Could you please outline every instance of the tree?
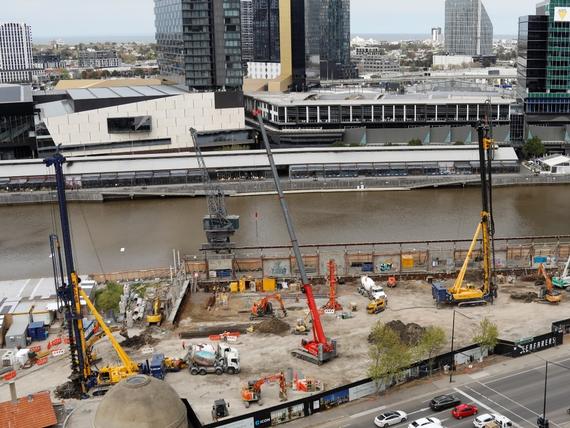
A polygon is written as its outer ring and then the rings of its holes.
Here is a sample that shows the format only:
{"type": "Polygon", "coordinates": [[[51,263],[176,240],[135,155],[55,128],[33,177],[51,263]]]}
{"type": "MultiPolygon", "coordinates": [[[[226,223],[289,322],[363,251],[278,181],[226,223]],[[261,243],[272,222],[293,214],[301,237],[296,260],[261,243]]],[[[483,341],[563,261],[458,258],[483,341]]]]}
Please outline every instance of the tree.
{"type": "Polygon", "coordinates": [[[473,342],[479,344],[483,351],[487,350],[487,351],[491,350],[495,347],[498,342],[498,328],[496,324],[495,324],[487,318],[484,318],[479,325],[479,329],[477,333],[473,338],[473,342]]]}
{"type": "Polygon", "coordinates": [[[431,376],[432,373],[434,360],[439,352],[447,342],[445,331],[441,327],[435,326],[430,326],[425,331],[421,338],[419,343],[416,348],[419,358],[428,359],[429,372],[431,376]]]}
{"type": "Polygon", "coordinates": [[[545,152],[545,147],[540,138],[535,136],[527,141],[523,146],[523,153],[526,159],[543,156],[545,152]]]}
{"type": "Polygon", "coordinates": [[[368,369],[368,375],[375,381],[379,390],[382,384],[389,385],[399,377],[410,366],[412,359],[411,351],[406,345],[402,343],[397,333],[392,329],[379,321],[373,328],[369,337],[371,344],[369,351],[369,355],[371,363],[368,369]]]}
{"type": "Polygon", "coordinates": [[[420,146],[422,145],[422,141],[421,140],[416,138],[409,141],[408,144],[410,146],[420,146]]]}

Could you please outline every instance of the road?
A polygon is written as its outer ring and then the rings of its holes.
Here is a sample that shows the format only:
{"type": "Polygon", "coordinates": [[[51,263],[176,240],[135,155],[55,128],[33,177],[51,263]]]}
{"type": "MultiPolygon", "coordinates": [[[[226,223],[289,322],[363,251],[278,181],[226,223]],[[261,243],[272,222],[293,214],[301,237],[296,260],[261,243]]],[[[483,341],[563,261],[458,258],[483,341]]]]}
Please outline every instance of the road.
{"type": "MultiPolygon", "coordinates": [[[[447,393],[454,393],[463,402],[477,405],[480,413],[495,413],[504,415],[513,421],[515,428],[532,428],[537,426],[536,421],[543,411],[545,364],[536,353],[532,358],[532,366],[520,366],[515,369],[505,362],[499,373],[495,374],[485,371],[465,376],[459,376],[454,383],[450,383],[448,378],[431,383],[425,383],[409,388],[405,387],[394,395],[390,394],[383,398],[370,399],[343,411],[340,407],[334,411],[316,415],[304,421],[304,427],[351,428],[373,427],[373,420],[376,415],[386,410],[404,410],[408,415],[408,422],[393,426],[397,428],[407,428],[408,423],[416,419],[431,416],[439,418],[445,428],[472,428],[474,416],[455,421],[449,410],[437,412],[429,410],[429,401],[434,396],[447,393]],[[310,421],[322,417],[322,422],[310,421]]],[[[566,411],[570,406],[570,359],[559,355],[557,359],[551,359],[548,369],[547,400],[546,414],[552,428],[570,428],[570,416],[566,411]]]]}

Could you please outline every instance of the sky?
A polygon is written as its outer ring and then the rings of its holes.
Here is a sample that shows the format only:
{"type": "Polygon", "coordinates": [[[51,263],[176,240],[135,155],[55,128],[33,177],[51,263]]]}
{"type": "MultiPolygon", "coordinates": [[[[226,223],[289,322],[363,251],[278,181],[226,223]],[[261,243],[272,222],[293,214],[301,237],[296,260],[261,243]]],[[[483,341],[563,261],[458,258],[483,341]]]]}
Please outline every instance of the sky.
{"type": "MultiPolygon", "coordinates": [[[[93,1],[75,0],[0,0],[2,4],[0,17],[0,21],[10,21],[25,22],[32,26],[32,33],[35,38],[56,38],[97,36],[99,38],[107,36],[154,35],[153,0],[97,0],[93,1]]],[[[389,33],[428,34],[433,26],[444,26],[444,0],[351,0],[351,33],[389,33]]],[[[537,0],[483,0],[493,23],[495,34],[517,35],[517,17],[534,13],[537,0]]]]}

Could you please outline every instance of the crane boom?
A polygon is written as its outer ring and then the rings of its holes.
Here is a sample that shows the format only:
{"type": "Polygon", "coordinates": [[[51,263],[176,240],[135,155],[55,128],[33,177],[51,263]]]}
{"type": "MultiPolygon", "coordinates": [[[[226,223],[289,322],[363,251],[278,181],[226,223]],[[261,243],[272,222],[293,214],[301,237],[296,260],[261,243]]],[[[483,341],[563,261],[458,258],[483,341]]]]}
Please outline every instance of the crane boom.
{"type": "Polygon", "coordinates": [[[257,119],[268,158],[282,211],[287,227],[296,262],[302,283],[302,289],[306,296],[307,302],[312,318],[313,341],[303,341],[301,349],[293,351],[293,355],[297,357],[320,365],[321,364],[337,356],[336,345],[335,339],[329,342],[324,332],[318,308],[315,301],[312,286],[309,281],[304,264],[298,241],[281,185],[278,173],[261,114],[258,110],[252,113],[257,119]]]}

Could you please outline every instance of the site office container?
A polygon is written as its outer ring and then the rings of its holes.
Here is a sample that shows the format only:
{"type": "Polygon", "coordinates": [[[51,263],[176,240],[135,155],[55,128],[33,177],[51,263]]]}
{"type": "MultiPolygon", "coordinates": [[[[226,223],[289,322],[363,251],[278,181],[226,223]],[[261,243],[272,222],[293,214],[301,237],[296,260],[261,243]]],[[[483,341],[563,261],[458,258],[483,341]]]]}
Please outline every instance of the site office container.
{"type": "Polygon", "coordinates": [[[29,323],[27,316],[15,316],[13,319],[12,324],[5,336],[5,348],[17,348],[18,346],[22,348],[26,347],[28,344],[27,334],[27,330],[29,323]]]}

